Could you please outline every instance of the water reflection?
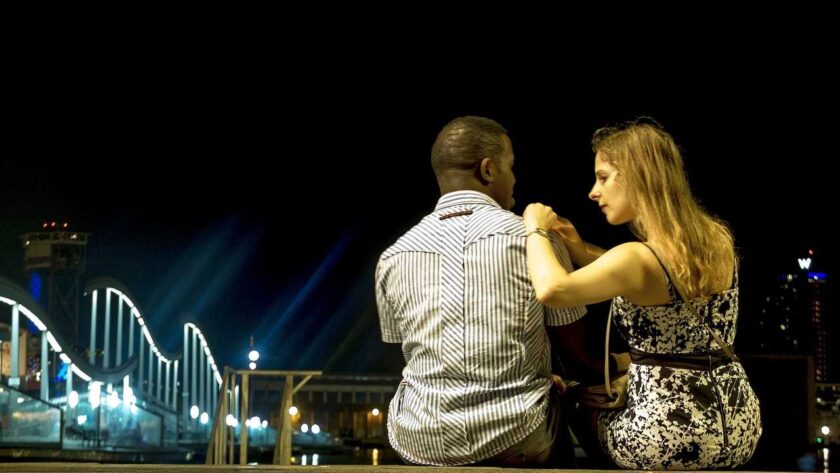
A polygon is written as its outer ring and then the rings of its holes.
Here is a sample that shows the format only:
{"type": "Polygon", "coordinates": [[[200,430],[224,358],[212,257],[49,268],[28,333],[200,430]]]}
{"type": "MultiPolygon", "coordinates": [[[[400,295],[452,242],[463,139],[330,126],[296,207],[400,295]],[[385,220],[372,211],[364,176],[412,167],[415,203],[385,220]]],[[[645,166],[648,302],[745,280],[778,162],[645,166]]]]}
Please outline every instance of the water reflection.
{"type": "Polygon", "coordinates": [[[355,448],[343,453],[317,453],[310,451],[305,451],[292,457],[292,464],[303,465],[347,465],[352,464],[375,465],[395,465],[403,463],[393,450],[389,448],[355,448]]]}
{"type": "Polygon", "coordinates": [[[304,466],[309,465],[315,466],[319,465],[320,456],[316,453],[311,455],[311,461],[309,455],[305,454],[300,456],[300,464],[304,466]]]}

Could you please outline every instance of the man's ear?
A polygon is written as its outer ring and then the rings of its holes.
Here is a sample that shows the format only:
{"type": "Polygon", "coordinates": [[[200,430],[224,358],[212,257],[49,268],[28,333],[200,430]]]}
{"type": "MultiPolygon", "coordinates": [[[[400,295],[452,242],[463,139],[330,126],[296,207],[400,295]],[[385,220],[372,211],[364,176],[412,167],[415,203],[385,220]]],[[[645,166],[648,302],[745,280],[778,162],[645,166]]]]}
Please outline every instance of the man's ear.
{"type": "Polygon", "coordinates": [[[492,165],[492,160],[489,158],[483,158],[478,168],[480,180],[483,182],[489,183],[493,181],[495,176],[495,170],[492,165]]]}

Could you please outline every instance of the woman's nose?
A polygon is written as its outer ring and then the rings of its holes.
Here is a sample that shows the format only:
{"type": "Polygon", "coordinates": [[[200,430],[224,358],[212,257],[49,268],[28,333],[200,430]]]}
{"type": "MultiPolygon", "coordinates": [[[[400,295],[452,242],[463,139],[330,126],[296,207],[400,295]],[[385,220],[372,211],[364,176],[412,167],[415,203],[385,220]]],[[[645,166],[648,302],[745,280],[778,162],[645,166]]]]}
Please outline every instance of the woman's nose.
{"type": "Polygon", "coordinates": [[[589,196],[589,198],[592,200],[596,201],[599,199],[600,195],[599,191],[598,193],[594,188],[590,191],[589,196]]]}

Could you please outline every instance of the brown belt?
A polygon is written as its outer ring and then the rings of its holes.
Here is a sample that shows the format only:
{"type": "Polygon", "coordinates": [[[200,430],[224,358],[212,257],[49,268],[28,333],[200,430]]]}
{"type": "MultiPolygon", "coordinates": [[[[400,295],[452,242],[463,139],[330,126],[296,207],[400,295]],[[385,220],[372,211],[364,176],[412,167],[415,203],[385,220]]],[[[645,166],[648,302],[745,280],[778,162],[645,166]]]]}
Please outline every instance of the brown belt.
{"type": "Polygon", "coordinates": [[[671,354],[649,353],[634,349],[630,349],[630,355],[631,361],[635,364],[649,366],[660,366],[672,368],[696,370],[707,370],[731,363],[733,360],[726,355],[722,350],[696,354],[692,353],[681,353],[671,354]]]}

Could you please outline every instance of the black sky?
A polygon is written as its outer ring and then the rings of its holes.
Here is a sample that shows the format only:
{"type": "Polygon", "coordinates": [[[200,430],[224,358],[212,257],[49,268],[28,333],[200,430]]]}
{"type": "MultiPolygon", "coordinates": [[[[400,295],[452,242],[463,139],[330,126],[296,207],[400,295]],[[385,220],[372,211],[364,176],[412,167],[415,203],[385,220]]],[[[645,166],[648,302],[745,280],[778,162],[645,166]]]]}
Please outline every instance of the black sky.
{"type": "Polygon", "coordinates": [[[774,66],[743,66],[727,75],[703,73],[690,82],[678,74],[669,78],[639,77],[590,82],[584,74],[572,84],[560,74],[523,73],[516,78],[488,80],[480,74],[411,77],[411,71],[324,67],[315,72],[293,67],[244,66],[225,62],[195,65],[145,60],[141,66],[122,60],[106,73],[75,66],[21,79],[10,92],[11,104],[5,110],[6,136],[1,145],[3,185],[0,191],[0,274],[23,283],[20,233],[36,230],[44,220],[68,220],[76,230],[91,232],[86,277],[112,276],[128,286],[146,311],[155,335],[174,352],[180,349],[176,322],[187,318],[200,323],[222,363],[241,367],[250,334],[264,353],[264,367],[397,372],[403,365],[398,351],[379,342],[372,284],[373,266],[379,253],[434,206],[438,193],[429,162],[429,150],[439,128],[456,116],[471,114],[493,117],[510,130],[516,156],[516,213],[532,201],[544,201],[575,222],[585,239],[608,245],[630,238],[626,231],[609,227],[586,196],[592,180],[591,132],[599,126],[641,115],[652,115],[672,133],[683,148],[692,187],[707,208],[731,224],[741,253],[745,304],[749,307],[762,285],[809,246],[816,247],[825,271],[831,271],[828,227],[833,177],[829,170],[839,97],[825,79],[767,79],[774,66]]]}

